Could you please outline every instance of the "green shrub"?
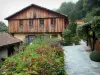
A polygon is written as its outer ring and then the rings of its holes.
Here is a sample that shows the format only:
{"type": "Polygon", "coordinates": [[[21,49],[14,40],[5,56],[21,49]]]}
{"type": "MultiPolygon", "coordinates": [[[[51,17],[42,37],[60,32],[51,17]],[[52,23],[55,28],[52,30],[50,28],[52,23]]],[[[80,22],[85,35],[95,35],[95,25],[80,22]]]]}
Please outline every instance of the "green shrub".
{"type": "Polygon", "coordinates": [[[64,39],[62,42],[61,40],[61,45],[65,46],[72,45],[72,42],[66,42],[64,39]]]}
{"type": "Polygon", "coordinates": [[[26,48],[18,53],[17,53],[11,57],[8,57],[3,64],[0,69],[0,74],[3,75],[66,75],[64,67],[64,56],[62,48],[58,45],[56,45],[60,43],[56,43],[56,44],[54,43],[58,40],[56,39],[40,38],[35,40],[34,40],[32,44],[27,46],[26,48]]]}
{"type": "Polygon", "coordinates": [[[95,33],[95,35],[98,39],[99,41],[100,39],[100,16],[96,16],[96,18],[95,16],[91,22],[91,27],[92,31],[96,32],[95,33]]]}
{"type": "Polygon", "coordinates": [[[62,34],[64,38],[64,39],[65,40],[61,41],[61,45],[65,46],[75,44],[77,44],[75,45],[79,44],[80,38],[77,36],[73,36],[73,35],[69,29],[66,29],[62,34]]]}
{"type": "Polygon", "coordinates": [[[90,54],[90,59],[96,62],[100,62],[100,52],[95,52],[97,51],[93,52],[90,54]]]}
{"type": "Polygon", "coordinates": [[[75,45],[79,45],[80,38],[77,36],[73,37],[72,36],[72,41],[75,45]]]}
{"type": "Polygon", "coordinates": [[[77,26],[77,27],[76,31],[79,38],[83,40],[86,40],[86,35],[87,33],[85,28],[83,26],[85,25],[81,25],[77,26]]]}
{"type": "Polygon", "coordinates": [[[71,45],[72,43],[71,36],[72,38],[71,31],[69,29],[65,29],[63,33],[62,34],[64,38],[64,40],[60,43],[63,45],[71,45]]]}

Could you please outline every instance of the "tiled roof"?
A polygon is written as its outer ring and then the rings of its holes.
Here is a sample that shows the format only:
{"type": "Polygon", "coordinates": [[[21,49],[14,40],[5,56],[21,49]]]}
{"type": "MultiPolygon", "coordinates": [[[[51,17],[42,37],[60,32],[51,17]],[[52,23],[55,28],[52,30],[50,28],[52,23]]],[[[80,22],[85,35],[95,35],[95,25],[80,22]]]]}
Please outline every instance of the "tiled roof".
{"type": "Polygon", "coordinates": [[[0,32],[0,47],[3,46],[13,44],[21,42],[22,41],[18,39],[9,34],[5,32],[0,32]]]}

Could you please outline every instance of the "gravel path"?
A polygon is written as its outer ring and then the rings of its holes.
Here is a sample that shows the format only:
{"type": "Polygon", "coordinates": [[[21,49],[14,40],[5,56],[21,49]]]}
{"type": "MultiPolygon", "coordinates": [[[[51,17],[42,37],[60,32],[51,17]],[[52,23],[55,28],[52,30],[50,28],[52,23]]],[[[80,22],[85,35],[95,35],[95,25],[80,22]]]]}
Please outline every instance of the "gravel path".
{"type": "Polygon", "coordinates": [[[68,75],[100,75],[100,63],[99,62],[95,62],[90,60],[89,55],[91,52],[90,51],[86,51],[87,47],[88,48],[84,42],[81,42],[81,45],[71,46],[65,46],[63,47],[65,56],[65,67],[68,75]]]}

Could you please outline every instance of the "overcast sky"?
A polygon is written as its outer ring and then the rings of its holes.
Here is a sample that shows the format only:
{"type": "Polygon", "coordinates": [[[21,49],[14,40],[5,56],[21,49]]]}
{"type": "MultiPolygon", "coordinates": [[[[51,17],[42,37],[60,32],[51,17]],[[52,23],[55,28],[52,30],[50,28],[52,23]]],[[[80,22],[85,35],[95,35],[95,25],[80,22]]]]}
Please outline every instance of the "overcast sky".
{"type": "Polygon", "coordinates": [[[79,0],[0,0],[0,21],[2,21],[6,23],[7,25],[7,21],[3,19],[9,16],[10,15],[11,15],[16,12],[27,6],[31,4],[35,4],[49,9],[55,9],[60,8],[58,7],[62,4],[61,3],[66,1],[67,2],[74,2],[74,3],[78,1],[79,0]]]}

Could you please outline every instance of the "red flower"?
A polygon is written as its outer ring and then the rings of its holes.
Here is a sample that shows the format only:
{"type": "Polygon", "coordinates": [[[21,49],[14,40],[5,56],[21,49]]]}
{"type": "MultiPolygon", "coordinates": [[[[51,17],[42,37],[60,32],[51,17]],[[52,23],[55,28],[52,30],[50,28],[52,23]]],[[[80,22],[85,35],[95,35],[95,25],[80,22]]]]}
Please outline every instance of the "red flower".
{"type": "Polygon", "coordinates": [[[35,58],[31,58],[31,61],[34,62],[35,60],[35,58]]]}

